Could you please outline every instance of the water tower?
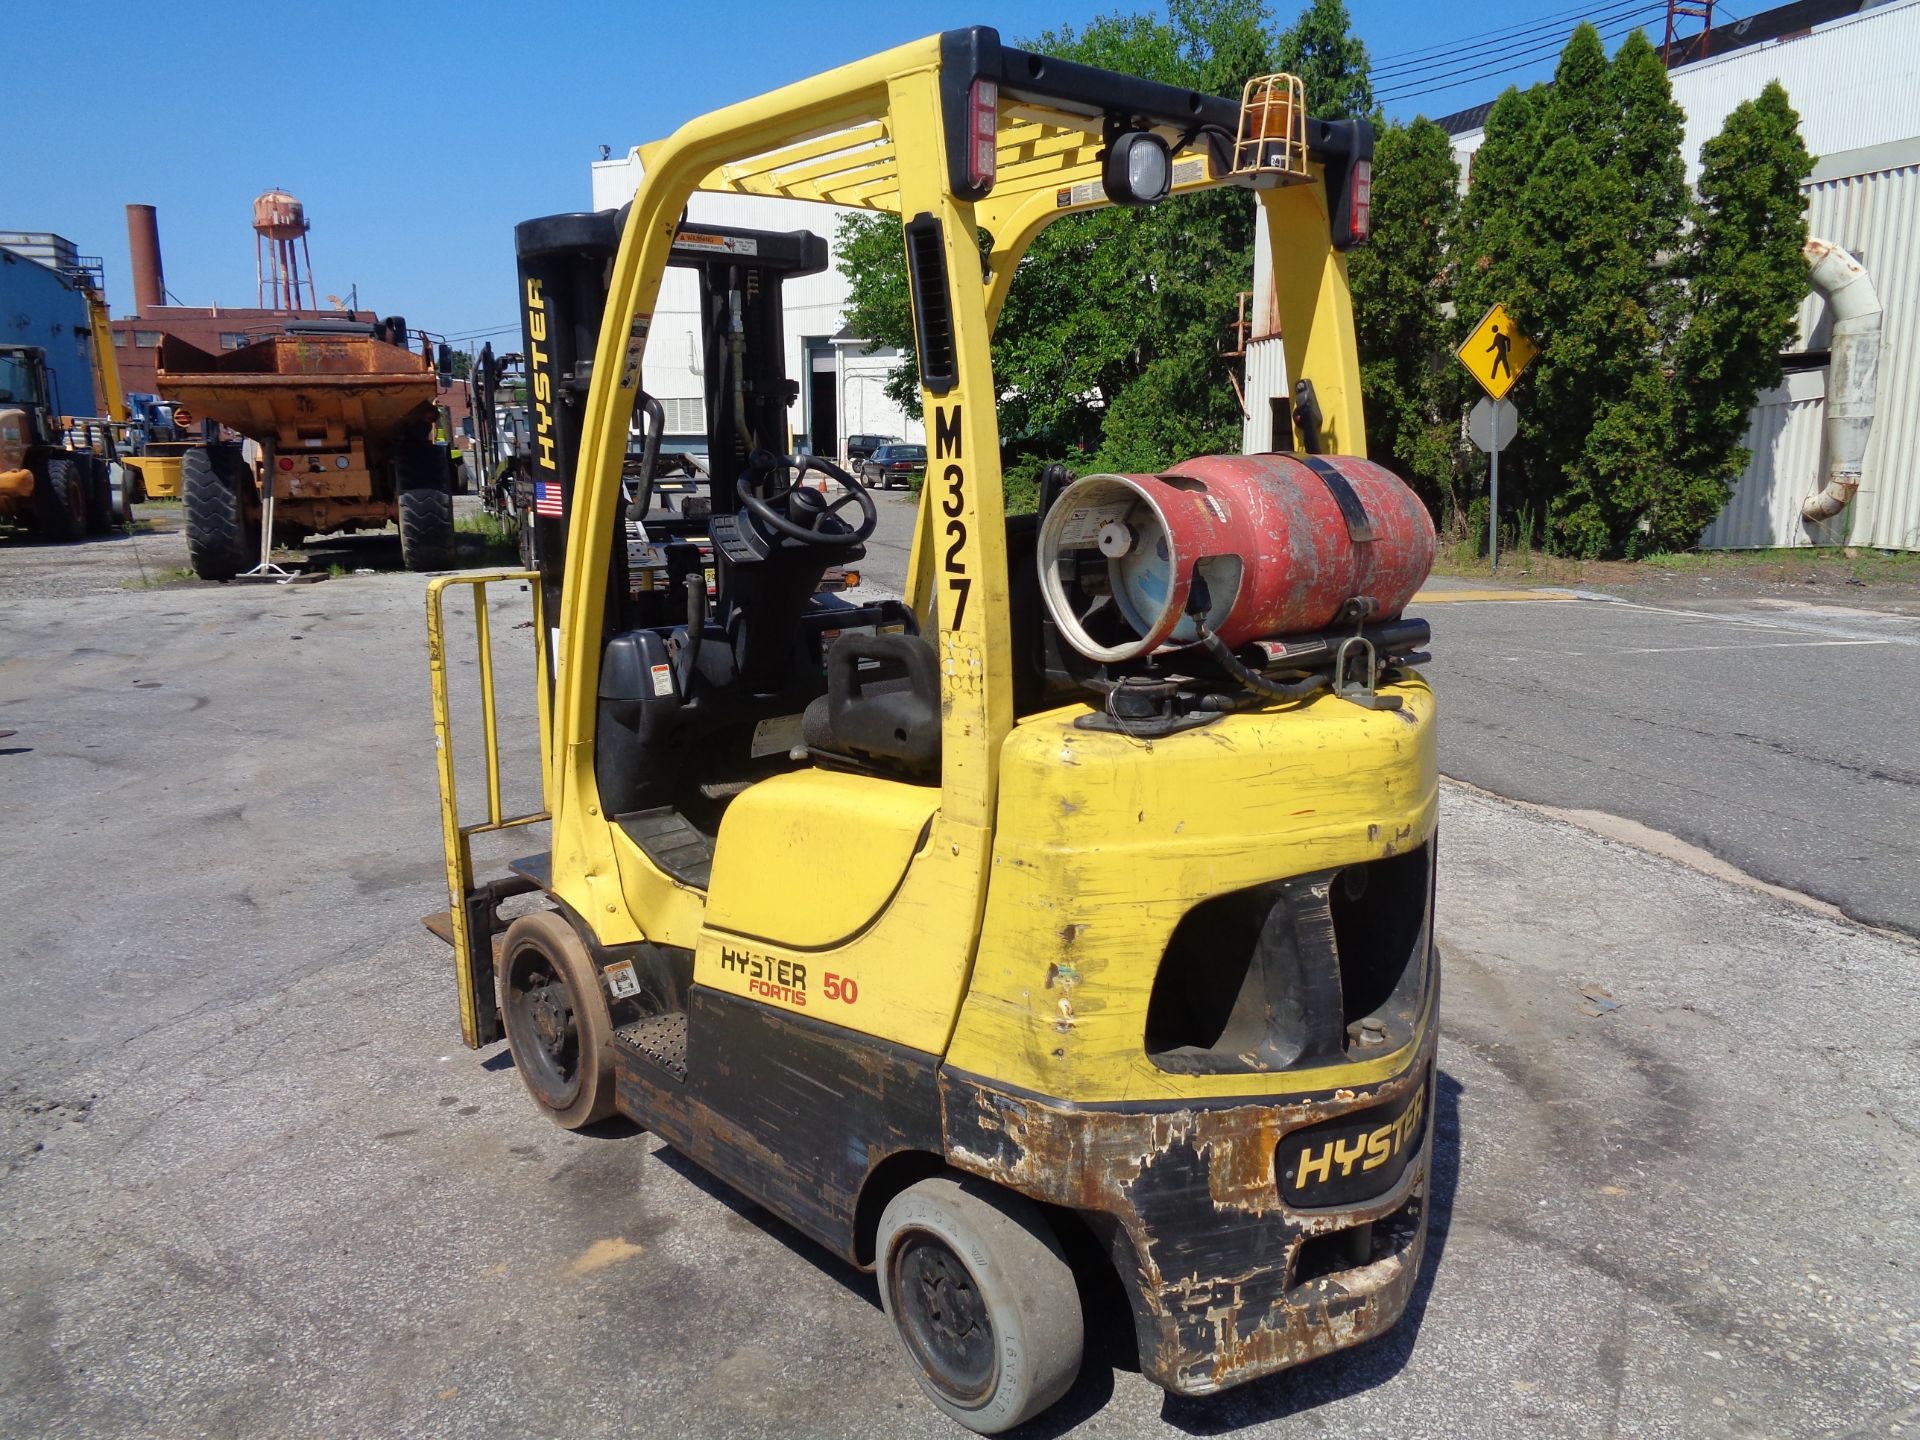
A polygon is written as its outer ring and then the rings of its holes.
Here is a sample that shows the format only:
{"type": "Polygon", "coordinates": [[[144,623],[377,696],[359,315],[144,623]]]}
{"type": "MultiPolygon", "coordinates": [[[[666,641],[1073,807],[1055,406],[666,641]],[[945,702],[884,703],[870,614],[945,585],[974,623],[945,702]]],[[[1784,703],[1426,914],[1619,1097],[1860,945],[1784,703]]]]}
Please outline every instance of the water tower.
{"type": "Polygon", "coordinates": [[[310,226],[300,201],[277,188],[258,196],[253,205],[253,227],[256,232],[256,258],[258,303],[261,308],[296,310],[318,310],[306,238],[310,226]],[[305,304],[301,303],[303,285],[305,290],[305,304]]]}

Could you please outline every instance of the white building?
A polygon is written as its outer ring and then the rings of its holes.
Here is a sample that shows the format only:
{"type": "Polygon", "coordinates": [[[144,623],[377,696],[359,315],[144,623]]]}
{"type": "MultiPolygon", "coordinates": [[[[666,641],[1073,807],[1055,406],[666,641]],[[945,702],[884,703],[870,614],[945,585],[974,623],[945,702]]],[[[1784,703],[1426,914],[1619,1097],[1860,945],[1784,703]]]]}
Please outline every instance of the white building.
{"type": "MultiPolygon", "coordinates": [[[[782,293],[787,343],[786,374],[800,382],[800,396],[790,418],[795,437],[809,437],[816,453],[843,456],[849,434],[882,435],[916,443],[925,440],[923,427],[885,394],[885,380],[900,359],[899,351],[871,346],[845,333],[844,314],[849,291],[834,254],[825,272],[788,281],[782,293]]],[[[668,435],[704,435],[702,363],[697,275],[688,270],[669,267],[664,280],[646,351],[643,384],[666,407],[668,435]]],[[[691,222],[768,230],[808,230],[825,238],[833,251],[841,217],[855,212],[843,208],[773,197],[695,194],[688,207],[691,222]]],[[[592,203],[595,210],[619,208],[631,199],[643,174],[636,150],[623,157],[592,164],[592,203]]]]}
{"type": "MultiPolygon", "coordinates": [[[[1697,178],[1701,148],[1735,107],[1778,79],[1801,118],[1802,136],[1817,162],[1805,190],[1810,234],[1843,245],[1866,266],[1882,306],[1882,348],[1875,419],[1858,496],[1837,519],[1819,524],[1801,520],[1801,504],[1824,474],[1826,306],[1810,294],[1800,313],[1800,333],[1784,385],[1760,398],[1745,442],[1755,457],[1727,506],[1699,542],[1707,548],[1785,547],[1845,543],[1892,549],[1920,550],[1920,0],[1799,0],[1716,29],[1710,58],[1671,69],[1672,95],[1688,117],[1684,150],[1691,178],[1697,178]]],[[[1488,104],[1438,121],[1450,131],[1464,174],[1483,139],[1488,104]]]]}

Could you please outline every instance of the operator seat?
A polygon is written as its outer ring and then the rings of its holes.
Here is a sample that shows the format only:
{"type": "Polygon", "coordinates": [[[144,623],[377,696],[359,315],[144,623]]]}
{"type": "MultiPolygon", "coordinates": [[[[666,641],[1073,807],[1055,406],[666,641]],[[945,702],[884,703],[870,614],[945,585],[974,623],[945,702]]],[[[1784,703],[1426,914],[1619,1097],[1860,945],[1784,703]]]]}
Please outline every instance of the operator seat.
{"type": "Polygon", "coordinates": [[[845,634],[833,644],[826,657],[827,693],[809,703],[803,716],[803,734],[808,749],[821,758],[900,778],[931,782],[938,780],[941,739],[940,692],[936,654],[931,643],[918,634],[845,634]]]}

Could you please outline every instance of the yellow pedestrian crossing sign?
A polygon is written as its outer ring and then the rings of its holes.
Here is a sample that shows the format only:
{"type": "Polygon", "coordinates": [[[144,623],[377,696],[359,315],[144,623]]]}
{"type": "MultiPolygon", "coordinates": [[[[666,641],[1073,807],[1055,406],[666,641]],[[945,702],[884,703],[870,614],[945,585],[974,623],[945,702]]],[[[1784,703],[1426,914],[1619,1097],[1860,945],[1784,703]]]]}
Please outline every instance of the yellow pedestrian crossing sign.
{"type": "Polygon", "coordinates": [[[1461,362],[1494,400],[1503,400],[1538,352],[1537,347],[1517,326],[1502,304],[1495,302],[1456,354],[1461,362]]]}

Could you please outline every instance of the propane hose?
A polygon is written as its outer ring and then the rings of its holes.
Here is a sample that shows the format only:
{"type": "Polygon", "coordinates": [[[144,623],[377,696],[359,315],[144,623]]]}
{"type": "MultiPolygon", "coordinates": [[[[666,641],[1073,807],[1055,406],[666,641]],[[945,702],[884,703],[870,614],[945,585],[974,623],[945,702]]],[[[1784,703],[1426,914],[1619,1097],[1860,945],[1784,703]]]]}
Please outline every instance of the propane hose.
{"type": "MultiPolygon", "coordinates": [[[[1271,699],[1292,700],[1303,699],[1331,687],[1332,677],[1325,673],[1313,673],[1293,681],[1273,681],[1247,665],[1196,615],[1196,626],[1204,648],[1233,678],[1258,696],[1271,699]]],[[[1234,699],[1238,697],[1207,696],[1208,701],[1234,699]]]]}

